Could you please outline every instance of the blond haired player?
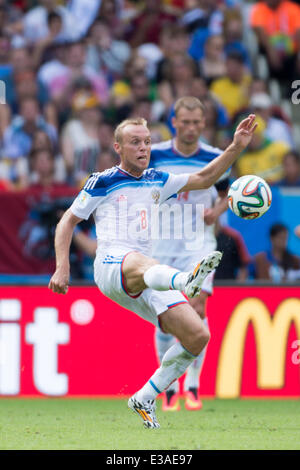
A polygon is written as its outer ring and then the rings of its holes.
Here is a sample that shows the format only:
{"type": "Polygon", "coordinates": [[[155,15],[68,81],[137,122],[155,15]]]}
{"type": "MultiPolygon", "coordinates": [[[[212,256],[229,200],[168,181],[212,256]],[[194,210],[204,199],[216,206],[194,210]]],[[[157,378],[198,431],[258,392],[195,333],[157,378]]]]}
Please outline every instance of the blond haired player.
{"type": "Polygon", "coordinates": [[[152,204],[161,204],[171,196],[176,193],[207,188],[214,184],[233,163],[250,141],[256,126],[254,115],[250,115],[239,124],[234,135],[233,141],[223,153],[201,170],[192,174],[175,175],[148,168],[150,158],[151,142],[149,129],[143,119],[129,120],[122,123],[116,128],[114,147],[121,160],[120,165],[100,173],[92,174],[70,208],[65,212],[57,226],[55,236],[56,269],[49,283],[49,287],[54,293],[67,294],[70,274],[69,250],[74,228],[82,220],[93,214],[96,226],[98,245],[94,268],[95,281],[102,293],[126,308],[136,313],[156,326],[160,324],[163,330],[175,336],[179,341],[167,351],[159,367],[142,388],[129,399],[128,406],[139,415],[147,428],[160,428],[156,415],[156,396],[168,387],[172,381],[181,376],[206,345],[209,339],[209,333],[203,322],[180,291],[192,298],[200,293],[203,280],[218,264],[222,253],[214,252],[199,262],[193,272],[182,272],[169,266],[159,264],[151,255],[151,238],[148,234],[151,223],[150,217],[152,204]]]}

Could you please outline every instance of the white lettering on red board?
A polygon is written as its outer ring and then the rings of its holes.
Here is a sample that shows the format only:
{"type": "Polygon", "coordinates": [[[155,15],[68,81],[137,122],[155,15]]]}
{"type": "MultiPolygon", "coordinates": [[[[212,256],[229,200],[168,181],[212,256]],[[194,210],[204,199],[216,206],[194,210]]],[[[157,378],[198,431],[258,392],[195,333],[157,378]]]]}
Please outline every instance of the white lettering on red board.
{"type": "MultiPolygon", "coordinates": [[[[34,310],[33,322],[25,326],[25,338],[26,342],[33,345],[33,383],[38,391],[43,394],[55,396],[63,395],[68,392],[68,374],[58,372],[58,346],[69,343],[70,337],[70,328],[68,324],[59,322],[57,309],[49,307],[39,307],[34,310]]],[[[21,359],[21,328],[17,321],[21,319],[21,304],[19,300],[15,299],[4,299],[0,301],[0,395],[17,395],[20,391],[21,359]]]]}

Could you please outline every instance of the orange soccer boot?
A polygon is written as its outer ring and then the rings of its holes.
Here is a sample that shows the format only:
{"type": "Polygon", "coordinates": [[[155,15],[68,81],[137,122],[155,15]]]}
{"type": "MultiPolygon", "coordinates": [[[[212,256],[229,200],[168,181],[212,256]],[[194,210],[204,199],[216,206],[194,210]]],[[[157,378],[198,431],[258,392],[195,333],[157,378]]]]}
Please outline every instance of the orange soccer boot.
{"type": "Polygon", "coordinates": [[[163,394],[162,410],[165,411],[179,411],[180,409],[179,395],[177,392],[172,391],[168,391],[163,394]]]}
{"type": "Polygon", "coordinates": [[[195,388],[190,388],[189,390],[185,392],[185,408],[190,411],[194,411],[199,410],[203,407],[203,403],[202,402],[198,396],[198,390],[195,388]]]}

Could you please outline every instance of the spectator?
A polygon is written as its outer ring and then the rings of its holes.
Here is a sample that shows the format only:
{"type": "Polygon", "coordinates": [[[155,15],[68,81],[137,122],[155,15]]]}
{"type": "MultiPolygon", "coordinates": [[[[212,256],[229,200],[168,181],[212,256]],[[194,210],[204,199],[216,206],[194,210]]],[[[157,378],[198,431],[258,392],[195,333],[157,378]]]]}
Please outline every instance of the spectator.
{"type": "Polygon", "coordinates": [[[121,78],[124,71],[125,63],[129,60],[131,52],[130,46],[124,41],[114,39],[107,23],[106,24],[103,20],[97,19],[90,29],[89,42],[87,49],[87,64],[98,73],[100,71],[108,75],[109,81],[112,82],[119,78],[121,78]]]}
{"type": "Polygon", "coordinates": [[[284,155],[283,162],[283,177],[278,183],[279,186],[290,187],[300,187],[300,155],[298,151],[291,150],[284,155]]]}
{"type": "Polygon", "coordinates": [[[213,100],[217,111],[217,126],[222,128],[227,126],[229,123],[229,118],[227,112],[225,108],[213,95],[210,91],[207,85],[205,80],[201,77],[194,77],[191,84],[191,95],[197,97],[201,101],[206,99],[213,100]]]}
{"type": "Polygon", "coordinates": [[[33,68],[28,68],[18,72],[13,75],[13,92],[14,90],[13,101],[11,107],[13,114],[19,114],[19,103],[22,102],[23,98],[32,97],[36,98],[43,112],[46,121],[50,124],[52,124],[56,129],[58,125],[57,112],[55,105],[50,101],[47,89],[37,78],[36,74],[33,68]]]}
{"type": "Polygon", "coordinates": [[[189,96],[193,80],[198,74],[197,66],[191,58],[182,54],[178,54],[171,58],[168,70],[165,76],[165,80],[161,82],[158,88],[160,100],[164,103],[166,110],[169,110],[175,101],[181,97],[185,96],[189,96]]]}
{"type": "Polygon", "coordinates": [[[4,138],[4,154],[12,158],[24,155],[28,155],[31,149],[32,137],[35,131],[42,128],[49,136],[53,143],[57,142],[57,131],[54,126],[46,122],[44,117],[41,113],[38,101],[34,96],[28,95],[25,94],[20,100],[19,105],[19,115],[14,117],[10,125],[6,130],[4,138]]]}
{"type": "Polygon", "coordinates": [[[130,30],[128,31],[127,38],[133,48],[137,47],[144,43],[151,43],[158,44],[159,40],[160,34],[165,24],[172,22],[176,22],[177,18],[173,11],[168,10],[168,7],[159,0],[149,0],[144,3],[144,9],[132,20],[130,30]]]}
{"type": "Polygon", "coordinates": [[[102,114],[99,101],[96,94],[80,93],[74,97],[72,105],[75,116],[70,119],[64,126],[62,130],[61,141],[62,152],[65,163],[69,183],[80,186],[85,178],[97,168],[100,151],[101,150],[99,138],[99,125],[102,119],[102,114]]]}
{"type": "Polygon", "coordinates": [[[268,86],[268,82],[262,78],[256,76],[252,76],[252,80],[250,85],[249,92],[250,97],[258,93],[264,93],[269,94],[268,86]]]}
{"type": "Polygon", "coordinates": [[[56,77],[63,75],[68,72],[68,68],[66,64],[66,55],[67,47],[63,44],[58,44],[52,48],[53,56],[52,58],[48,60],[39,67],[38,72],[38,78],[48,90],[51,83],[56,77]]]}
{"type": "Polygon", "coordinates": [[[123,41],[125,37],[126,25],[122,20],[123,5],[121,9],[119,0],[101,0],[101,3],[99,12],[98,17],[106,23],[108,24],[113,37],[116,39],[120,39],[120,37],[123,41]]]}
{"type": "Polygon", "coordinates": [[[286,143],[289,147],[294,148],[294,143],[292,133],[290,126],[284,121],[273,115],[273,107],[271,97],[266,93],[257,93],[251,96],[250,102],[250,106],[252,107],[254,113],[260,115],[266,124],[265,136],[272,140],[278,140],[286,143]]]}
{"type": "Polygon", "coordinates": [[[204,56],[200,59],[199,64],[200,75],[205,79],[208,85],[214,80],[222,77],[226,75],[226,66],[224,50],[224,39],[222,35],[212,35],[205,41],[204,52],[204,56]]]}
{"type": "MultiPolygon", "coordinates": [[[[0,51],[2,64],[0,67],[0,78],[5,84],[5,88],[6,102],[9,109],[8,115],[10,118],[11,112],[17,113],[18,102],[16,104],[15,79],[16,75],[24,70],[32,69],[33,64],[28,51],[26,47],[12,48],[10,41],[6,42],[8,38],[0,38],[0,48],[2,45],[2,51],[0,51]]],[[[3,105],[0,108],[0,114],[3,115],[3,105]]]]}
{"type": "Polygon", "coordinates": [[[51,54],[51,50],[56,44],[60,42],[57,38],[58,38],[63,28],[63,23],[61,15],[55,11],[51,11],[47,16],[47,21],[49,32],[46,36],[36,41],[36,42],[33,48],[33,60],[36,67],[37,67],[42,63],[46,62],[51,54]]]}
{"type": "Polygon", "coordinates": [[[265,0],[257,3],[253,6],[250,18],[250,25],[254,30],[257,36],[260,47],[265,54],[269,65],[271,76],[282,80],[286,80],[290,81],[295,75],[295,69],[296,53],[299,47],[300,33],[300,6],[293,2],[288,0],[265,0]]]}
{"type": "Polygon", "coordinates": [[[239,52],[235,51],[228,54],[226,60],[226,76],[213,81],[210,87],[210,90],[225,107],[230,118],[233,118],[236,113],[248,106],[249,100],[249,89],[251,82],[251,78],[244,64],[244,60],[242,54],[239,52]]]}
{"type": "Polygon", "coordinates": [[[34,66],[32,58],[32,56],[29,51],[29,49],[26,45],[26,44],[21,45],[23,46],[15,47],[10,49],[10,61],[12,65],[13,69],[14,72],[18,72],[24,70],[24,69],[33,68],[34,66]]]}
{"type": "MultiPolygon", "coordinates": [[[[33,135],[31,152],[36,152],[42,150],[47,150],[51,152],[54,156],[54,177],[56,182],[61,182],[61,183],[66,181],[66,172],[65,165],[63,157],[59,151],[58,145],[54,144],[53,143],[46,132],[42,130],[37,130],[33,135]]],[[[32,176],[29,172],[29,179],[33,182],[32,176]]]]}
{"type": "Polygon", "coordinates": [[[56,111],[52,103],[49,102],[49,95],[46,87],[39,79],[36,75],[32,59],[27,48],[23,47],[10,49],[10,71],[4,76],[0,74],[0,79],[4,80],[6,89],[6,101],[9,106],[9,112],[7,115],[3,106],[0,107],[1,123],[5,117],[2,116],[5,114],[7,118],[12,114],[19,114],[19,105],[23,98],[32,96],[36,98],[43,109],[47,122],[48,122],[55,126],[57,125],[56,111]]]}
{"type": "Polygon", "coordinates": [[[154,84],[147,79],[146,75],[139,74],[134,77],[130,80],[131,94],[131,102],[134,104],[140,100],[147,99],[151,102],[155,100],[156,94],[156,89],[154,84]]]}
{"type": "Polygon", "coordinates": [[[166,77],[170,63],[171,59],[175,56],[179,54],[188,56],[187,52],[190,40],[189,36],[184,27],[179,25],[175,23],[169,23],[164,26],[161,32],[159,42],[159,47],[161,51],[162,56],[158,63],[156,72],[155,79],[157,83],[161,83],[166,77]]]}
{"type": "Polygon", "coordinates": [[[0,31],[5,35],[11,37],[15,34],[19,34],[22,30],[22,17],[23,13],[19,7],[6,0],[0,0],[0,31]]]}
{"type": "Polygon", "coordinates": [[[222,34],[223,30],[224,13],[218,4],[218,0],[192,0],[187,2],[185,13],[181,19],[180,23],[184,25],[189,33],[191,33],[191,40],[188,52],[194,60],[198,61],[204,56],[204,46],[207,39],[210,35],[222,34]]]}
{"type": "Polygon", "coordinates": [[[200,47],[201,50],[201,43],[199,43],[200,37],[196,34],[203,32],[206,34],[218,34],[222,31],[223,17],[223,12],[218,7],[218,0],[187,0],[185,3],[185,11],[180,23],[184,24],[190,33],[195,33],[195,38],[199,41],[195,44],[195,48],[200,47]]]}
{"type": "Polygon", "coordinates": [[[56,178],[55,165],[55,155],[50,149],[44,148],[32,150],[29,156],[30,171],[30,188],[47,189],[51,189],[63,186],[65,186],[65,184],[56,178]]]}
{"type": "Polygon", "coordinates": [[[50,82],[49,87],[50,95],[60,109],[70,106],[74,92],[75,94],[76,87],[80,82],[84,81],[89,84],[93,91],[98,97],[102,104],[106,104],[108,97],[108,83],[106,77],[100,72],[97,73],[86,64],[86,48],[84,42],[77,42],[66,46],[66,58],[65,63],[66,67],[64,72],[60,75],[58,75],[50,82]]]}
{"type": "Polygon", "coordinates": [[[49,30],[48,15],[53,12],[60,16],[63,26],[55,40],[58,42],[76,40],[79,36],[79,31],[77,27],[77,23],[67,7],[57,4],[56,0],[40,0],[41,5],[35,7],[29,10],[25,15],[23,19],[23,32],[24,36],[30,43],[34,43],[49,36],[49,30]]]}
{"type": "Polygon", "coordinates": [[[251,261],[251,258],[248,252],[246,245],[242,236],[237,230],[225,225],[221,225],[218,220],[215,227],[216,231],[217,249],[223,253],[222,260],[215,273],[214,279],[219,280],[231,280],[235,279],[240,281],[244,281],[248,278],[249,272],[249,265],[251,261]]]}
{"type": "Polygon", "coordinates": [[[33,136],[36,131],[40,129],[44,130],[49,136],[54,144],[57,140],[57,131],[54,126],[46,122],[43,116],[40,112],[38,101],[33,97],[28,96],[22,99],[20,103],[20,114],[14,117],[11,123],[4,132],[2,155],[7,167],[7,172],[11,181],[22,186],[25,184],[27,161],[27,157],[31,150],[33,136]]]}
{"type": "Polygon", "coordinates": [[[278,141],[272,141],[266,138],[265,134],[266,124],[258,115],[256,119],[258,126],[247,149],[243,152],[236,162],[234,168],[237,177],[249,174],[254,174],[263,178],[270,183],[277,183],[283,177],[283,168],[282,166],[283,158],[289,148],[284,142],[278,141]]]}
{"type": "Polygon", "coordinates": [[[244,30],[248,26],[244,24],[242,15],[240,11],[236,8],[231,8],[224,11],[223,35],[225,43],[224,48],[225,54],[228,55],[231,51],[236,51],[240,52],[244,59],[244,63],[247,68],[250,69],[252,68],[249,51],[247,50],[248,44],[244,44],[243,40],[244,30]]]}
{"type": "Polygon", "coordinates": [[[147,64],[146,59],[138,55],[133,55],[126,66],[127,72],[123,80],[116,81],[111,90],[111,99],[110,103],[111,107],[111,112],[114,116],[116,120],[121,120],[127,118],[136,102],[142,100],[149,100],[153,102],[156,100],[158,92],[155,82],[149,80],[146,74],[146,70],[147,64]]]}
{"type": "Polygon", "coordinates": [[[255,278],[261,280],[270,280],[277,283],[290,280],[300,279],[300,258],[292,253],[287,249],[288,239],[288,229],[284,224],[276,223],[270,228],[270,241],[271,245],[270,249],[265,252],[260,252],[254,256],[254,260],[255,278]]]}

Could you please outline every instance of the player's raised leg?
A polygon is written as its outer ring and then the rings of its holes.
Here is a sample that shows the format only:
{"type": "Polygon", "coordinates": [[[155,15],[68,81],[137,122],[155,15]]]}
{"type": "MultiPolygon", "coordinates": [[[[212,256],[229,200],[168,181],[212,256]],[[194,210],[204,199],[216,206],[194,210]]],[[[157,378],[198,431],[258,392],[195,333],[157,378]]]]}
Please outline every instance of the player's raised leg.
{"type": "Polygon", "coordinates": [[[216,268],[220,262],[223,254],[218,251],[214,251],[202,259],[196,266],[192,272],[183,272],[169,266],[160,264],[154,259],[133,251],[128,253],[124,259],[122,265],[122,270],[127,291],[132,294],[136,294],[148,287],[158,291],[175,290],[184,291],[188,297],[192,298],[200,294],[202,284],[208,274],[216,268]]]}

